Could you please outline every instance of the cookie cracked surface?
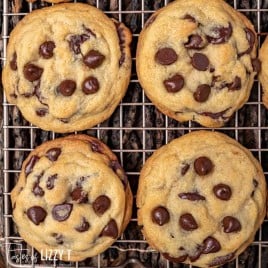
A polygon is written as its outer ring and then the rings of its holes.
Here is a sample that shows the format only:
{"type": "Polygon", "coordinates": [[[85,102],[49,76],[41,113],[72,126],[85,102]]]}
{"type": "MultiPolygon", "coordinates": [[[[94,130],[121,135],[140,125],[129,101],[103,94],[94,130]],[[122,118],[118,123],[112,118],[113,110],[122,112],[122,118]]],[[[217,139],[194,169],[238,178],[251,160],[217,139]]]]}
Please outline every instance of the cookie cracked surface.
{"type": "Polygon", "coordinates": [[[11,103],[16,104],[26,119],[35,125],[45,130],[51,130],[57,132],[69,132],[83,130],[92,127],[108,118],[113,112],[125,94],[129,82],[131,69],[131,58],[130,51],[131,33],[123,24],[109,18],[101,11],[87,4],[70,3],[57,5],[34,11],[23,18],[11,33],[7,50],[7,60],[3,72],[3,83],[7,99],[11,103]]]}
{"type": "Polygon", "coordinates": [[[132,194],[125,174],[116,157],[107,146],[95,138],[84,135],[73,135],[47,142],[33,150],[24,162],[19,179],[11,194],[14,221],[22,238],[40,252],[48,250],[61,250],[63,254],[62,259],[68,261],[77,261],[97,255],[109,247],[121,234],[130,220],[132,205],[132,194]]]}
{"type": "Polygon", "coordinates": [[[143,232],[149,244],[162,253],[164,257],[174,262],[182,262],[201,267],[209,267],[220,266],[238,256],[253,240],[256,232],[264,219],[266,211],[266,185],[265,178],[260,165],[250,152],[236,141],[221,133],[204,131],[192,132],[172,141],[155,152],[146,162],[141,172],[137,196],[138,216],[138,223],[143,226],[143,232]]]}
{"type": "Polygon", "coordinates": [[[205,0],[191,0],[187,1],[177,0],[153,14],[146,24],[140,35],[137,50],[137,71],[139,80],[146,94],[159,110],[165,114],[181,122],[189,120],[195,121],[206,127],[219,127],[229,120],[232,114],[241,107],[248,99],[257,70],[255,69],[257,40],[256,34],[252,24],[246,17],[221,0],[215,0],[209,1],[209,6],[205,0]]]}

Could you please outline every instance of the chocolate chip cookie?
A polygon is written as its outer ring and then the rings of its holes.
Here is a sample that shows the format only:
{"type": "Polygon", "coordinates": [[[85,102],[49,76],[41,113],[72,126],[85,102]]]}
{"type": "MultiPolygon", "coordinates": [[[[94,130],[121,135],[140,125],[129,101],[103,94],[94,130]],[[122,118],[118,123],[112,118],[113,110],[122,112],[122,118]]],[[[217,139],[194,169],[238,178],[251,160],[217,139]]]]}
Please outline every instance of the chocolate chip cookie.
{"type": "Polygon", "coordinates": [[[121,23],[110,19],[101,11],[87,4],[69,3],[52,6],[34,11],[22,19],[12,32],[8,43],[6,64],[3,73],[3,83],[7,99],[11,103],[16,104],[26,119],[40,128],[57,132],[69,132],[83,130],[92,127],[108,118],[113,112],[126,92],[130,77],[131,67],[130,43],[131,39],[130,31],[121,23]]]}
{"type": "Polygon", "coordinates": [[[138,222],[143,228],[143,232],[149,244],[162,253],[164,257],[173,262],[181,262],[200,267],[212,267],[222,265],[238,256],[253,240],[256,232],[263,220],[266,212],[266,186],[265,179],[261,166],[249,151],[236,141],[221,133],[204,131],[196,131],[174,140],[156,151],[146,162],[141,172],[137,196],[138,214],[138,222]]]}
{"type": "Polygon", "coordinates": [[[259,54],[259,56],[261,63],[262,66],[259,66],[259,69],[261,69],[259,76],[260,81],[262,85],[263,93],[263,97],[262,99],[263,103],[268,110],[268,37],[266,37],[266,38],[260,49],[259,54]]]}
{"type": "Polygon", "coordinates": [[[165,114],[181,122],[189,120],[195,121],[206,127],[219,127],[229,120],[230,116],[248,100],[256,72],[256,54],[257,40],[254,28],[249,20],[222,0],[214,0],[210,1],[202,0],[177,0],[156,12],[149,18],[140,34],[137,51],[137,73],[141,84],[150,100],[155,104],[157,108],[165,114]]]}
{"type": "Polygon", "coordinates": [[[58,258],[68,261],[78,261],[99,254],[109,247],[120,235],[130,220],[132,205],[132,193],[126,176],[116,157],[107,146],[95,138],[84,135],[73,135],[46,142],[32,151],[23,164],[19,179],[11,194],[14,221],[22,238],[40,252],[57,251],[64,254],[58,258]]]}

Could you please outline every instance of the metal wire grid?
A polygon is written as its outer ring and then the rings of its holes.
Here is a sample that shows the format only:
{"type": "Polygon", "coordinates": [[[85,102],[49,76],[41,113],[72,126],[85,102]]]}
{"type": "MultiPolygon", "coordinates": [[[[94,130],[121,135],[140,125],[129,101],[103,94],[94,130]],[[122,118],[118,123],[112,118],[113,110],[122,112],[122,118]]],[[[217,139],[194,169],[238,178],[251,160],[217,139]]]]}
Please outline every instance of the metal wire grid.
{"type": "MultiPolygon", "coordinates": [[[[45,265],[37,265],[34,261],[34,248],[31,249],[31,253],[32,259],[29,264],[17,264],[12,257],[12,252],[9,251],[8,245],[15,241],[21,244],[21,238],[11,236],[10,230],[12,223],[12,219],[10,203],[10,177],[15,174],[19,174],[20,170],[12,169],[9,157],[11,152],[20,151],[30,151],[34,148],[33,133],[36,127],[31,125],[27,126],[22,125],[18,126],[9,124],[9,109],[12,105],[7,103],[5,96],[3,96],[3,150],[4,164],[3,168],[4,180],[4,187],[3,191],[4,201],[4,236],[1,241],[6,248],[6,254],[7,264],[13,267],[63,267],[55,261],[45,265]],[[28,129],[30,133],[29,138],[30,147],[26,148],[12,148],[10,140],[10,130],[15,128],[28,129]]],[[[142,91],[142,98],[141,102],[128,102],[122,101],[119,107],[120,118],[118,127],[104,127],[100,125],[94,128],[97,132],[97,137],[100,138],[100,131],[105,130],[119,130],[120,144],[119,149],[112,150],[120,156],[122,165],[124,166],[123,157],[124,153],[134,152],[138,152],[142,153],[142,162],[144,163],[147,157],[147,153],[153,152],[154,150],[146,148],[146,131],[163,131],[165,138],[165,143],[169,143],[169,131],[177,130],[179,129],[187,132],[204,128],[192,122],[175,127],[171,125],[167,116],[165,116],[165,127],[150,127],[146,126],[145,115],[145,107],[152,105],[142,91]],[[142,131],[142,148],[136,149],[124,149],[122,143],[123,131],[133,130],[142,131]],[[137,106],[137,109],[142,109],[142,125],[135,127],[128,127],[124,125],[123,118],[123,111],[125,107],[130,107],[137,106]]],[[[257,108],[257,121],[254,125],[248,126],[240,125],[238,115],[240,111],[236,112],[232,123],[220,129],[234,138],[239,141],[241,131],[251,131],[257,134],[257,145],[250,149],[259,160],[263,164],[263,158],[268,159],[268,148],[262,148],[262,137],[263,133],[268,131],[268,127],[262,124],[261,118],[264,113],[261,101],[261,88],[259,82],[255,81],[255,87],[257,91],[257,97],[248,101],[246,105],[257,108]]],[[[9,11],[8,4],[8,0],[3,0],[3,27],[2,34],[3,48],[1,61],[5,65],[6,55],[6,48],[9,36],[8,21],[11,16],[22,16],[28,13],[14,13],[9,11]]],[[[136,10],[123,10],[122,0],[118,0],[118,10],[114,11],[106,11],[105,14],[117,14],[120,21],[124,21],[123,16],[129,14],[135,13],[140,15],[142,28],[148,16],[154,12],[154,10],[145,10],[145,0],[140,1],[140,9],[136,10]]],[[[239,9],[239,0],[232,1],[233,7],[244,13],[255,13],[257,24],[255,27],[258,33],[260,45],[263,36],[267,35],[261,28],[261,17],[268,9],[261,8],[261,0],[256,0],[256,4],[257,8],[251,9],[239,9]]],[[[255,267],[262,268],[268,267],[268,259],[265,264],[262,260],[262,251],[268,247],[268,241],[263,232],[263,227],[261,227],[252,245],[258,248],[258,261],[255,267]]],[[[146,267],[137,259],[129,258],[124,264],[116,267],[146,267]]],[[[117,244],[146,243],[145,239],[127,240],[122,237],[117,242],[117,244]]],[[[136,251],[155,252],[149,248],[143,250],[138,248],[125,248],[126,251],[136,251]]],[[[64,267],[83,267],[77,262],[73,263],[66,263],[64,267]]],[[[127,172],[127,175],[139,176],[139,170],[127,172]]],[[[33,4],[29,3],[27,8],[30,13],[33,9],[33,4]]],[[[239,258],[235,260],[235,267],[239,268],[239,258]]],[[[173,267],[172,263],[166,262],[166,268],[173,267]]],[[[100,268],[100,254],[98,257],[98,263],[96,267],[100,268]]],[[[96,0],[96,7],[100,8],[100,1],[96,0]]],[[[138,79],[132,79],[130,83],[138,83],[138,79]]],[[[161,4],[166,5],[171,1],[165,0],[161,4]]],[[[268,171],[263,165],[265,173],[266,177],[268,176],[268,171]]],[[[135,33],[132,38],[138,38],[139,33],[135,33]]],[[[137,219],[132,217],[131,221],[136,224],[137,219]]],[[[263,226],[268,224],[268,220],[265,220],[263,226]]],[[[56,138],[56,134],[52,133],[52,138],[56,138]]],[[[135,57],[133,57],[133,65],[135,65],[135,57]]],[[[114,245],[113,248],[119,248],[114,245]]]]}

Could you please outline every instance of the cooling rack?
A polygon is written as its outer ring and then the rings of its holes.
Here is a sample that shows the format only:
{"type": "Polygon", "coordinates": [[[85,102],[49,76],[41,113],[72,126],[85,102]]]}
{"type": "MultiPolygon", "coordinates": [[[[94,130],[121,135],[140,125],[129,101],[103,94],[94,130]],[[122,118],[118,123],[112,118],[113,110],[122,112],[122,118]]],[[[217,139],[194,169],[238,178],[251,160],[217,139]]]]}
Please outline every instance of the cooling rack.
{"type": "MultiPolygon", "coordinates": [[[[61,262],[57,260],[43,260],[41,256],[20,238],[12,220],[10,197],[10,192],[18,177],[23,159],[36,146],[47,140],[62,136],[56,133],[42,131],[24,120],[15,106],[7,103],[3,94],[3,120],[2,124],[3,140],[3,179],[4,183],[2,195],[3,199],[3,236],[0,241],[0,246],[3,250],[8,267],[114,267],[134,267],[138,268],[147,267],[192,267],[191,265],[173,264],[162,258],[157,252],[150,248],[144,239],[137,224],[136,212],[135,208],[129,225],[124,233],[115,244],[102,254],[82,262],[61,262]]],[[[138,82],[135,67],[135,51],[139,33],[150,15],[156,10],[172,1],[121,0],[101,1],[101,0],[78,1],[79,2],[86,2],[104,10],[107,15],[122,21],[132,30],[133,36],[132,51],[133,67],[130,85],[128,92],[111,119],[84,133],[96,136],[108,144],[118,156],[128,175],[134,195],[137,189],[137,183],[141,166],[154,150],[173,139],[186,133],[204,128],[197,124],[192,122],[180,124],[158,112],[144,94],[138,82]]],[[[248,102],[233,117],[224,127],[218,130],[237,140],[251,151],[262,164],[267,179],[268,173],[268,127],[267,113],[261,102],[261,85],[255,80],[251,96],[248,102]]],[[[268,222],[267,218],[257,233],[254,241],[250,247],[233,262],[224,266],[230,268],[268,268],[268,222]]],[[[1,55],[2,65],[5,65],[6,48],[11,30],[22,17],[33,10],[50,4],[39,1],[32,3],[16,0],[3,0],[2,27],[2,48],[1,55]]],[[[258,36],[259,46],[263,42],[268,30],[268,1],[257,0],[253,1],[234,0],[227,2],[244,14],[254,23],[258,36]]]]}

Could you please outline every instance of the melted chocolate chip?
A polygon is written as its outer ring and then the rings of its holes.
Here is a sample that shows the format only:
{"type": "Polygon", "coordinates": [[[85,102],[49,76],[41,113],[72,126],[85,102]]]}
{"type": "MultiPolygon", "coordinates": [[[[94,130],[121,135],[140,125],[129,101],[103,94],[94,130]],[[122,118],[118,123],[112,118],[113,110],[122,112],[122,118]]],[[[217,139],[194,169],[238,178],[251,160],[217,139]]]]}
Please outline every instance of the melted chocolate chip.
{"type": "Polygon", "coordinates": [[[196,19],[192,16],[188,14],[186,14],[183,19],[188,20],[194,23],[196,23],[196,19]]]}
{"type": "Polygon", "coordinates": [[[54,174],[54,175],[49,176],[47,180],[46,185],[47,189],[50,190],[54,188],[54,185],[56,178],[57,180],[58,174],[54,174]]]}
{"type": "Polygon", "coordinates": [[[116,223],[115,220],[112,219],[104,228],[101,233],[101,236],[106,236],[111,237],[115,239],[118,237],[118,228],[116,223]]]}
{"type": "Polygon", "coordinates": [[[241,78],[237,76],[236,75],[234,81],[230,84],[228,84],[228,89],[231,91],[233,91],[241,89],[241,78]]]}
{"type": "Polygon", "coordinates": [[[105,58],[106,57],[99,52],[100,51],[94,50],[90,50],[83,58],[83,60],[84,64],[90,68],[92,68],[94,69],[100,66],[103,62],[105,58]]]}
{"type": "Polygon", "coordinates": [[[58,158],[61,153],[61,149],[59,148],[53,148],[49,149],[46,153],[46,156],[49,160],[53,162],[56,161],[57,161],[58,158]]]}
{"type": "Polygon", "coordinates": [[[121,56],[119,60],[119,66],[120,66],[124,63],[125,59],[125,36],[124,29],[125,28],[121,27],[121,23],[119,22],[114,22],[116,27],[117,33],[119,39],[119,43],[121,54],[121,56]]]}
{"type": "Polygon", "coordinates": [[[169,212],[168,211],[165,207],[161,206],[160,206],[158,207],[157,207],[153,210],[151,215],[152,219],[153,222],[161,226],[169,222],[170,218],[169,212]]]}
{"type": "Polygon", "coordinates": [[[254,46],[255,42],[255,36],[254,32],[250,29],[249,28],[245,28],[246,37],[248,41],[249,45],[249,48],[245,51],[238,54],[238,57],[241,57],[246,54],[250,54],[250,53],[252,50],[254,46]]]}
{"type": "Polygon", "coordinates": [[[91,94],[92,94],[96,93],[99,89],[99,83],[97,79],[98,78],[92,77],[94,76],[89,76],[91,77],[86,78],[83,83],[82,86],[82,90],[86,95],[91,94]]]}
{"type": "Polygon", "coordinates": [[[96,140],[92,140],[91,143],[91,148],[93,152],[101,153],[101,154],[103,153],[103,149],[101,144],[100,142],[96,140]]]}
{"type": "Polygon", "coordinates": [[[201,195],[196,192],[192,192],[194,193],[181,193],[177,195],[182,199],[184,199],[192,201],[206,200],[206,198],[205,197],[201,195]]]}
{"type": "Polygon", "coordinates": [[[231,253],[223,256],[219,256],[213,259],[212,262],[209,263],[209,267],[220,266],[226,263],[227,262],[231,261],[235,256],[235,253],[231,253]]]}
{"type": "Polygon", "coordinates": [[[38,206],[32,206],[34,207],[30,207],[27,211],[27,215],[30,220],[36,225],[38,225],[45,220],[45,219],[47,215],[47,213],[42,207],[38,206]]]}
{"type": "Polygon", "coordinates": [[[255,179],[253,179],[253,184],[255,188],[257,188],[259,184],[257,180],[255,179]]]}
{"type": "Polygon", "coordinates": [[[194,99],[198,102],[203,102],[207,101],[207,100],[209,97],[211,91],[211,87],[209,85],[205,84],[200,84],[202,85],[199,85],[193,95],[194,99]]]}
{"type": "Polygon", "coordinates": [[[35,182],[33,187],[32,192],[33,192],[35,196],[43,196],[44,194],[44,193],[43,189],[39,186],[39,182],[35,182]]]}
{"type": "Polygon", "coordinates": [[[183,229],[187,231],[192,231],[198,228],[198,224],[196,222],[194,218],[191,213],[187,213],[182,215],[181,214],[179,221],[179,223],[182,228],[183,229]]]}
{"type": "Polygon", "coordinates": [[[162,253],[163,257],[172,262],[178,263],[182,263],[183,262],[187,259],[188,255],[184,255],[179,257],[172,257],[167,253],[162,253]]]}
{"type": "Polygon", "coordinates": [[[104,195],[100,195],[102,196],[97,197],[93,203],[92,205],[93,207],[94,212],[99,216],[103,215],[109,208],[111,204],[110,198],[104,195]]]}
{"type": "Polygon", "coordinates": [[[17,69],[17,54],[15,53],[13,53],[13,56],[10,62],[10,68],[14,71],[18,70],[17,69]]]}
{"type": "Polygon", "coordinates": [[[82,53],[81,52],[81,47],[80,49],[81,44],[83,44],[86,40],[90,39],[90,35],[91,35],[89,32],[88,34],[74,35],[71,36],[68,42],[69,42],[69,46],[72,51],[76,54],[82,53]]]}
{"type": "Polygon", "coordinates": [[[261,61],[257,58],[253,59],[251,61],[253,69],[253,71],[257,73],[258,74],[261,70],[261,61]]]}
{"type": "Polygon", "coordinates": [[[241,229],[241,225],[239,221],[239,220],[231,216],[226,216],[222,221],[223,229],[225,233],[239,232],[241,229]]]}
{"type": "Polygon", "coordinates": [[[72,211],[73,205],[73,204],[68,203],[64,203],[64,204],[55,205],[52,210],[52,216],[55,220],[60,221],[58,222],[64,221],[68,219],[72,211]]]}
{"type": "Polygon", "coordinates": [[[192,58],[191,62],[193,67],[198,70],[201,71],[206,71],[208,69],[209,65],[209,60],[206,55],[205,55],[201,53],[195,53],[192,58]]]}
{"type": "Polygon", "coordinates": [[[174,49],[166,47],[159,49],[155,55],[155,58],[156,62],[162,65],[170,65],[177,61],[178,57],[178,56],[174,49]]]}
{"type": "Polygon", "coordinates": [[[230,199],[232,194],[232,190],[231,189],[228,185],[224,184],[219,184],[215,186],[214,185],[213,190],[214,194],[220,199],[226,201],[230,199]]]}
{"type": "Polygon", "coordinates": [[[76,88],[76,82],[72,80],[67,79],[67,80],[62,81],[59,85],[57,89],[57,91],[61,93],[64,96],[71,96],[74,92],[76,88]]]}
{"type": "Polygon", "coordinates": [[[184,79],[181,75],[177,74],[167,79],[163,82],[166,89],[169,93],[175,93],[179,91],[183,88],[184,84],[184,79]]]}
{"type": "Polygon", "coordinates": [[[187,172],[189,170],[190,166],[189,164],[184,164],[184,165],[181,170],[181,175],[184,176],[187,172]]]}
{"type": "Polygon", "coordinates": [[[87,203],[88,201],[88,196],[87,192],[83,191],[82,187],[78,187],[76,188],[71,192],[71,196],[72,200],[77,201],[77,203],[87,203]]]}
{"type": "Polygon", "coordinates": [[[27,177],[32,171],[35,164],[36,164],[39,159],[39,157],[35,155],[33,155],[28,162],[25,167],[25,176],[27,177]]]}
{"type": "Polygon", "coordinates": [[[202,253],[205,254],[213,253],[217,252],[221,249],[221,245],[220,244],[215,238],[211,237],[207,237],[203,242],[203,248],[202,253]]]}
{"type": "Polygon", "coordinates": [[[74,229],[77,230],[79,232],[84,232],[88,230],[90,226],[89,222],[86,220],[87,219],[83,217],[82,220],[81,224],[77,227],[74,229]]]}
{"type": "Polygon", "coordinates": [[[192,34],[194,35],[190,35],[187,43],[184,44],[184,47],[188,49],[201,49],[205,47],[205,45],[203,41],[201,36],[197,34],[192,34]]]}
{"type": "Polygon", "coordinates": [[[225,117],[224,114],[231,108],[228,108],[220,112],[214,113],[210,112],[206,112],[198,113],[201,115],[208,116],[212,118],[213,119],[217,119],[221,118],[225,119],[229,117],[225,117]]]}
{"type": "Polygon", "coordinates": [[[213,167],[213,163],[211,161],[208,157],[203,156],[198,158],[194,161],[194,168],[197,174],[201,176],[204,176],[208,174],[212,171],[213,167]]]}
{"type": "Polygon", "coordinates": [[[231,23],[230,24],[229,22],[228,27],[214,27],[216,28],[212,29],[213,33],[213,36],[206,36],[209,43],[215,44],[219,44],[226,43],[230,38],[232,34],[233,29],[231,23]]]}
{"type": "Polygon", "coordinates": [[[200,257],[202,254],[202,253],[204,246],[202,245],[198,245],[193,255],[189,256],[190,261],[193,262],[197,261],[200,257]]]}
{"type": "Polygon", "coordinates": [[[39,48],[39,55],[46,59],[48,59],[52,57],[53,57],[53,51],[55,47],[55,43],[52,41],[47,41],[43,43],[42,43],[39,48]]]}
{"type": "Polygon", "coordinates": [[[47,116],[45,115],[48,113],[48,109],[44,108],[41,108],[36,110],[36,114],[41,117],[47,116]]]}
{"type": "Polygon", "coordinates": [[[40,67],[36,65],[29,63],[28,63],[24,66],[23,71],[23,73],[26,79],[31,82],[35,81],[40,79],[43,72],[43,68],[40,67]]]}

